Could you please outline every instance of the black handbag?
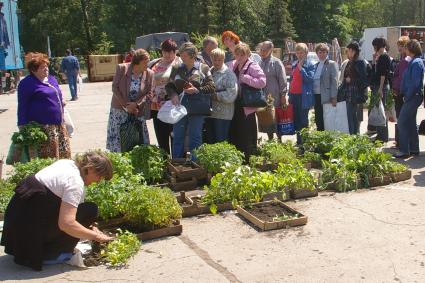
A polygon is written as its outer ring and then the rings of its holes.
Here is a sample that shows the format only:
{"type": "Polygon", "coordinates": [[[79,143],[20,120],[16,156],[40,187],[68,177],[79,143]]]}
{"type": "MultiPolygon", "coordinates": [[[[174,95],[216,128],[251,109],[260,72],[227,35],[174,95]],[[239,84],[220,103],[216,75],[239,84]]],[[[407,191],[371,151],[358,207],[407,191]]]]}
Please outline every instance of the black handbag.
{"type": "Polygon", "coordinates": [[[210,116],[212,113],[212,107],[211,94],[198,93],[196,94],[189,95],[184,93],[184,97],[182,99],[181,104],[186,108],[188,115],[210,116]]]}
{"type": "MultiPolygon", "coordinates": [[[[263,89],[260,89],[252,87],[242,83],[241,85],[240,83],[241,93],[241,103],[243,107],[252,107],[257,108],[266,107],[267,105],[267,99],[263,89]]],[[[248,71],[250,66],[253,62],[249,63],[248,68],[245,70],[244,75],[248,71]]]]}
{"type": "Polygon", "coordinates": [[[128,117],[125,123],[120,125],[120,136],[121,152],[128,152],[132,150],[136,145],[140,145],[144,143],[143,132],[143,123],[137,119],[134,115],[128,113],[128,117]]]}
{"type": "Polygon", "coordinates": [[[418,133],[420,135],[425,135],[425,120],[422,120],[419,126],[418,133]]]}

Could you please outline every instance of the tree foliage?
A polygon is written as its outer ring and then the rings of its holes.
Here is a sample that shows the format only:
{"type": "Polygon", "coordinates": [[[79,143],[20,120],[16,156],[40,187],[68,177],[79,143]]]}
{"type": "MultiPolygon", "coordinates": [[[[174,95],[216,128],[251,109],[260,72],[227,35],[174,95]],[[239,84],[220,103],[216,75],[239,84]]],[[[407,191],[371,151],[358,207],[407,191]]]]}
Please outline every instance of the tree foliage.
{"type": "Polygon", "coordinates": [[[22,16],[21,41],[25,51],[47,51],[47,36],[50,37],[51,49],[54,56],[61,56],[66,48],[80,49],[80,54],[125,52],[134,45],[136,36],[160,32],[177,31],[200,34],[220,34],[225,30],[232,30],[253,47],[259,42],[266,39],[272,39],[277,47],[282,47],[284,38],[292,37],[299,41],[315,42],[322,41],[330,42],[336,36],[343,44],[352,38],[360,38],[365,27],[404,25],[425,25],[425,0],[265,0],[261,1],[249,0],[202,0],[198,1],[180,0],[175,1],[161,0],[45,0],[39,1],[21,0],[17,2],[22,16]]]}

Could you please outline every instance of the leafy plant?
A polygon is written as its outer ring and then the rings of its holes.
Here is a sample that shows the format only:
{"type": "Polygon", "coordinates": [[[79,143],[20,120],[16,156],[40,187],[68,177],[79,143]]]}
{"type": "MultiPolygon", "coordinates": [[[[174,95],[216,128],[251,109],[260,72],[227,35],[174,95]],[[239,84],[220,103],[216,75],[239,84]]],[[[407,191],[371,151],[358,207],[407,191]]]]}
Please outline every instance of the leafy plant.
{"type": "Polygon", "coordinates": [[[260,156],[264,157],[267,161],[274,164],[281,163],[294,163],[297,159],[297,150],[291,141],[281,142],[276,141],[278,140],[272,140],[265,143],[261,144],[258,150],[260,156]]]}
{"type": "Polygon", "coordinates": [[[46,142],[48,138],[41,125],[35,122],[31,122],[28,124],[24,125],[20,128],[19,132],[14,132],[12,136],[12,141],[13,143],[21,145],[36,146],[40,145],[42,143],[46,142]]]}
{"type": "Polygon", "coordinates": [[[130,153],[130,159],[136,173],[141,173],[145,179],[148,183],[152,183],[159,182],[163,177],[164,169],[166,160],[165,157],[165,153],[161,149],[156,146],[150,145],[140,145],[135,147],[130,153]]]}
{"type": "Polygon", "coordinates": [[[291,163],[286,164],[280,163],[276,171],[276,175],[280,176],[285,187],[287,187],[293,190],[315,190],[315,181],[314,177],[308,170],[304,168],[300,161],[297,162],[291,163]]]}
{"type": "Polygon", "coordinates": [[[331,151],[336,141],[343,136],[347,136],[349,135],[334,131],[311,131],[306,128],[301,131],[301,136],[303,143],[303,147],[305,151],[309,151],[318,153],[324,156],[331,151]]]}
{"type": "Polygon", "coordinates": [[[353,164],[353,161],[335,159],[330,161],[323,161],[323,172],[321,178],[321,186],[325,189],[331,186],[338,192],[344,192],[358,189],[358,175],[355,169],[355,164],[353,164]]]}
{"type": "Polygon", "coordinates": [[[303,153],[302,159],[303,163],[310,162],[314,162],[319,164],[320,165],[322,160],[322,156],[318,153],[307,151],[303,153]]]}
{"type": "Polygon", "coordinates": [[[131,233],[128,231],[123,231],[120,229],[118,229],[118,234],[115,239],[107,244],[105,248],[101,250],[101,256],[104,257],[107,262],[114,266],[125,265],[128,261],[131,258],[138,252],[141,246],[141,243],[135,234],[131,233]]]}
{"type": "Polygon", "coordinates": [[[195,155],[198,160],[199,164],[203,167],[209,172],[215,174],[223,171],[223,167],[227,164],[234,165],[242,165],[244,158],[243,153],[237,150],[235,146],[230,144],[227,142],[221,142],[214,144],[202,144],[199,148],[195,150],[195,155]]]}
{"type": "Polygon", "coordinates": [[[232,202],[233,206],[246,203],[259,202],[266,193],[282,191],[283,185],[282,179],[278,176],[269,172],[261,172],[247,166],[234,166],[226,166],[223,172],[216,175],[212,178],[210,186],[205,188],[206,194],[202,200],[204,204],[210,205],[210,208],[213,213],[216,213],[217,209],[216,205],[221,203],[232,202]]]}
{"type": "Polygon", "coordinates": [[[137,227],[148,226],[151,228],[157,228],[169,226],[176,220],[181,218],[182,214],[182,209],[178,203],[176,198],[171,190],[167,188],[151,187],[143,185],[140,185],[131,190],[127,196],[124,214],[126,219],[130,222],[130,224],[137,227]]]}
{"type": "Polygon", "coordinates": [[[14,184],[8,180],[4,180],[0,179],[0,213],[4,213],[6,209],[8,204],[14,193],[15,184],[14,184]]]}
{"type": "Polygon", "coordinates": [[[86,200],[94,202],[98,207],[99,215],[103,220],[107,220],[113,218],[121,216],[124,214],[124,209],[127,200],[127,196],[131,190],[140,185],[143,178],[141,175],[131,175],[123,176],[116,175],[109,181],[105,181],[103,180],[98,183],[93,184],[89,186],[86,192],[86,200]]]}
{"type": "Polygon", "coordinates": [[[31,161],[24,163],[16,163],[12,172],[11,176],[8,180],[12,183],[16,185],[20,183],[21,181],[27,177],[35,174],[42,169],[50,165],[57,160],[49,158],[48,159],[44,159],[34,158],[36,159],[31,159],[31,161]]]}
{"type": "Polygon", "coordinates": [[[128,153],[107,152],[106,154],[107,156],[111,161],[113,167],[114,175],[123,176],[129,176],[133,174],[134,168],[131,160],[128,153]]]}
{"type": "Polygon", "coordinates": [[[408,170],[408,167],[405,165],[398,162],[390,161],[387,164],[387,168],[389,172],[394,173],[399,173],[404,172],[408,170]]]}

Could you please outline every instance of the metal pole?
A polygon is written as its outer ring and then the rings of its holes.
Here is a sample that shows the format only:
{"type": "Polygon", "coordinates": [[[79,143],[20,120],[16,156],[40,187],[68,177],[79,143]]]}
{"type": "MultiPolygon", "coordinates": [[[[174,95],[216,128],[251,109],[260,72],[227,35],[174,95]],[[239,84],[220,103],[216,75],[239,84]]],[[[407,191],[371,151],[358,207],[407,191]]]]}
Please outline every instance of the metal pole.
{"type": "Polygon", "coordinates": [[[47,49],[48,57],[51,58],[51,53],[50,42],[50,38],[51,37],[47,36],[47,47],[48,51],[47,49]]]}

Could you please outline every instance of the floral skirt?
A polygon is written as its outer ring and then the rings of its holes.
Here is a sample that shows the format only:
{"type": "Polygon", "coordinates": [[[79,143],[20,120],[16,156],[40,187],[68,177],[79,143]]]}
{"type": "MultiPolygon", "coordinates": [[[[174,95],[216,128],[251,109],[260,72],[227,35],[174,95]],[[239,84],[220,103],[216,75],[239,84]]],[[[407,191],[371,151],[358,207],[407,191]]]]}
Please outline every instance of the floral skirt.
{"type": "MultiPolygon", "coordinates": [[[[115,109],[116,108],[111,108],[109,116],[107,134],[107,138],[106,147],[109,151],[114,152],[121,152],[120,130],[120,126],[126,122],[129,114],[123,110],[115,109]]],[[[150,143],[148,130],[147,126],[146,121],[143,117],[138,117],[138,119],[143,125],[143,139],[145,145],[150,143]]]]}
{"type": "Polygon", "coordinates": [[[48,137],[48,141],[40,145],[39,152],[41,158],[50,158],[67,159],[71,159],[71,152],[69,136],[64,123],[60,125],[43,125],[44,130],[48,137]]]}

